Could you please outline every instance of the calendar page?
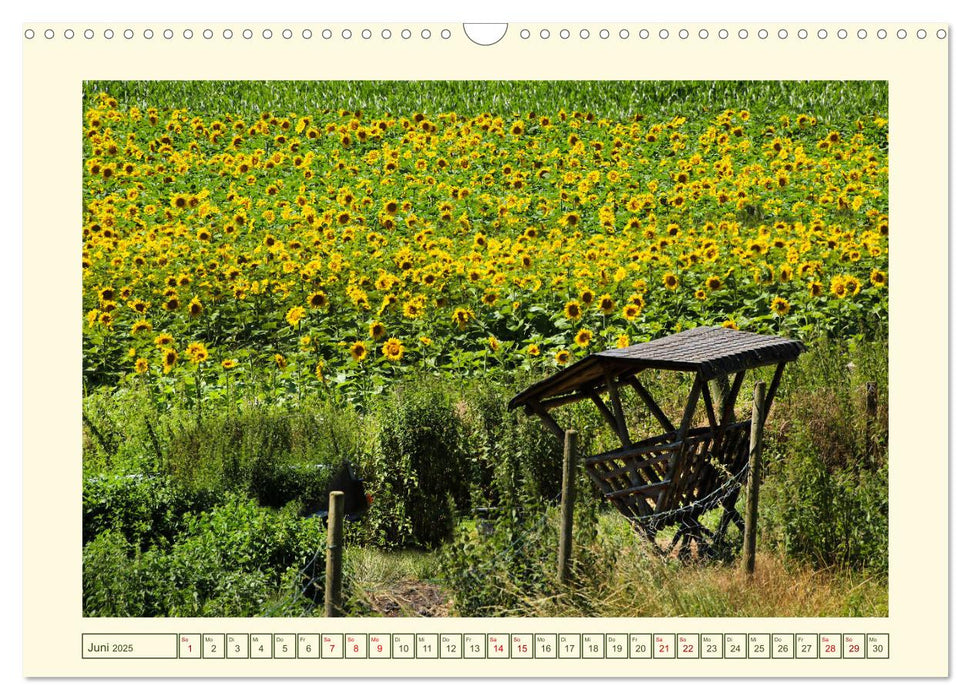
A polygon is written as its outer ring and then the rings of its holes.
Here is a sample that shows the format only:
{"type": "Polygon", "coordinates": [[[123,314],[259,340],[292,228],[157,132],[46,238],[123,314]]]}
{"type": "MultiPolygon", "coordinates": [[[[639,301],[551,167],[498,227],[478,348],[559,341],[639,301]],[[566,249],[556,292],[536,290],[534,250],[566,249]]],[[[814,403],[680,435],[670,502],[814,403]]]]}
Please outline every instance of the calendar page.
{"type": "Polygon", "coordinates": [[[948,26],[942,23],[562,22],[493,24],[369,22],[225,23],[27,22],[23,28],[24,457],[23,654],[25,676],[887,677],[948,675],[948,26]]]}

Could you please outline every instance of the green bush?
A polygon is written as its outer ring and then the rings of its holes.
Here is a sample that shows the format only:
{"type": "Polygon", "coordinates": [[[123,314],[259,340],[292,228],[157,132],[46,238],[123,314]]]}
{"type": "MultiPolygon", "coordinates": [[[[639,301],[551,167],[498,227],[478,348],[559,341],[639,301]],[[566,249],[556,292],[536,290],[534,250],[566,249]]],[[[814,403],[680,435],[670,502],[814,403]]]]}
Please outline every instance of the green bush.
{"type": "Polygon", "coordinates": [[[526,416],[522,410],[509,411],[507,407],[512,394],[502,386],[494,382],[480,381],[468,387],[460,404],[460,413],[467,435],[467,442],[472,465],[470,480],[483,495],[485,503],[491,506],[498,505],[500,498],[515,493],[534,500],[551,500],[557,497],[560,491],[562,447],[560,441],[534,416],[526,416]]]}
{"type": "Polygon", "coordinates": [[[364,529],[367,541],[380,546],[433,547],[451,537],[456,508],[468,505],[470,466],[460,421],[450,397],[442,383],[428,380],[404,383],[375,403],[373,414],[374,447],[365,465],[364,478],[374,498],[364,529]]]}
{"type": "Polygon", "coordinates": [[[218,502],[220,494],[210,491],[191,491],[181,487],[164,477],[139,474],[102,474],[86,477],[83,486],[83,515],[82,524],[83,542],[89,542],[106,530],[113,530],[126,540],[143,548],[151,544],[161,544],[172,539],[178,531],[184,514],[210,508],[218,502]]]}
{"type": "Polygon", "coordinates": [[[885,342],[840,344],[821,341],[788,370],[783,396],[767,423],[766,458],[767,471],[760,508],[765,536],[789,555],[822,566],[848,566],[886,575],[888,567],[889,532],[888,527],[888,472],[887,347],[885,342]],[[877,411],[867,434],[865,383],[876,383],[878,399],[877,411]]]}
{"type": "Polygon", "coordinates": [[[322,464],[312,465],[297,465],[271,466],[255,474],[250,491],[262,506],[279,507],[295,502],[301,514],[305,515],[318,510],[326,509],[328,501],[328,487],[336,471],[334,467],[322,464]]]}
{"type": "Polygon", "coordinates": [[[91,616],[246,616],[303,614],[313,607],[318,579],[322,578],[326,535],[318,519],[299,518],[293,509],[263,509],[254,500],[234,499],[224,505],[186,519],[186,529],[178,535],[169,549],[153,546],[144,551],[116,531],[103,532],[83,548],[84,614],[91,616]]]}
{"type": "Polygon", "coordinates": [[[793,450],[785,465],[765,487],[765,530],[788,555],[811,562],[814,566],[832,566],[864,568],[883,575],[888,572],[889,531],[888,524],[889,506],[886,463],[874,470],[862,466],[837,470],[830,470],[811,445],[804,445],[801,450],[793,450]]]}

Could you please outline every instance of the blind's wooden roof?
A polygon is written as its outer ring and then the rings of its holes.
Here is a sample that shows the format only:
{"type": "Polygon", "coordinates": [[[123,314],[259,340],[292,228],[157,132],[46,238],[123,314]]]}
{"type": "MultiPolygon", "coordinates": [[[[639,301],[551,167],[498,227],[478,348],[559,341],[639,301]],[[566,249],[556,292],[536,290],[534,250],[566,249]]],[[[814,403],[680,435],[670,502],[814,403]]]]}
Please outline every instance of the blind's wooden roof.
{"type": "Polygon", "coordinates": [[[607,374],[615,377],[632,375],[645,369],[656,369],[695,372],[708,379],[742,370],[796,359],[806,349],[801,342],[777,336],[764,335],[718,327],[698,327],[669,336],[619,349],[612,349],[590,355],[531,386],[513,398],[508,407],[512,409],[529,402],[567,394],[581,388],[591,391],[602,385],[607,374]]]}

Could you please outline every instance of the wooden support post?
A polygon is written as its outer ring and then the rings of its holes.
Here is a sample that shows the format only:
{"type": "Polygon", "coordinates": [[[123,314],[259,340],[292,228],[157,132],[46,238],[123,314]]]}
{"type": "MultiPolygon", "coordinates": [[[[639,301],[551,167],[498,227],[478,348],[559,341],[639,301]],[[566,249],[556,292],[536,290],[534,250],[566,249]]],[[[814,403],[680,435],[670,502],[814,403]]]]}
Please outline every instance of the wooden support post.
{"type": "Polygon", "coordinates": [[[778,389],[780,385],[786,362],[780,362],[776,367],[770,384],[766,396],[764,404],[764,412],[762,416],[763,423],[770,409],[778,389]]]}
{"type": "Polygon", "coordinates": [[[761,475],[762,443],[766,390],[765,383],[760,381],[755,384],[750,439],[749,468],[747,487],[747,496],[742,558],[745,572],[750,575],[754,573],[755,567],[755,554],[759,490],[761,475]]]}
{"type": "Polygon", "coordinates": [[[570,576],[570,565],[572,554],[572,537],[573,515],[575,496],[575,468],[577,455],[576,450],[576,432],[572,429],[566,431],[564,442],[561,515],[558,558],[558,576],[560,583],[568,583],[570,576]]]}
{"type": "Polygon", "coordinates": [[[620,401],[619,394],[616,383],[612,377],[608,374],[605,378],[606,384],[608,388],[618,433],[622,443],[625,447],[629,447],[631,443],[629,432],[622,406],[620,401]]]}
{"type": "Polygon", "coordinates": [[[680,425],[674,441],[680,445],[672,454],[668,462],[665,474],[665,479],[671,481],[671,488],[662,492],[657,500],[656,511],[661,512],[669,506],[668,501],[669,494],[677,492],[680,479],[680,468],[683,466],[687,449],[686,439],[691,425],[702,386],[705,382],[699,373],[695,378],[689,394],[680,425]]]}
{"type": "Polygon", "coordinates": [[[876,452],[875,447],[874,427],[877,415],[877,386],[875,382],[866,382],[866,409],[865,432],[865,450],[868,466],[872,466],[876,452]]]}
{"type": "Polygon", "coordinates": [[[636,377],[632,377],[627,381],[635,390],[651,412],[667,432],[675,432],[674,426],[647,390],[636,377]]]}
{"type": "Polygon", "coordinates": [[[706,412],[709,422],[709,427],[714,430],[720,427],[715,412],[715,407],[713,398],[710,392],[708,383],[706,381],[701,385],[702,389],[702,394],[705,405],[706,412]]]}
{"type": "Polygon", "coordinates": [[[724,398],[721,409],[722,413],[722,423],[726,425],[731,424],[736,422],[736,417],[734,407],[738,395],[745,375],[745,370],[741,370],[736,373],[727,397],[724,398]]]}
{"type": "Polygon", "coordinates": [[[596,406],[613,432],[623,441],[623,440],[614,415],[599,396],[593,392],[586,392],[586,394],[596,406]]]}
{"type": "Polygon", "coordinates": [[[532,411],[540,418],[544,425],[554,433],[559,440],[563,440],[564,436],[564,431],[556,422],[548,412],[545,407],[537,403],[527,404],[527,408],[532,411]]]}
{"type": "Polygon", "coordinates": [[[727,374],[717,376],[711,380],[711,391],[715,408],[719,414],[723,414],[730,391],[730,385],[727,374]]]}
{"type": "Polygon", "coordinates": [[[344,493],[340,491],[331,491],[329,501],[325,583],[325,617],[335,617],[342,616],[342,553],[344,509],[344,493]]]}

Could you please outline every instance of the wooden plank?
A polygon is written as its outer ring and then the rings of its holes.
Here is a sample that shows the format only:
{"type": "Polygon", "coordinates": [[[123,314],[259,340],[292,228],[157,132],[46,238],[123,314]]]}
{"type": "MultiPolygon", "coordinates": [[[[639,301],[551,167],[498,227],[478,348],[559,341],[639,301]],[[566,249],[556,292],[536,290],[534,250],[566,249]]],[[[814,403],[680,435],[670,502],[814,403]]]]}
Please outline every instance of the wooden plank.
{"type": "MultiPolygon", "coordinates": [[[[623,459],[627,457],[645,454],[652,452],[660,452],[671,451],[679,446],[680,442],[676,440],[662,443],[653,443],[649,440],[642,443],[636,443],[629,449],[617,450],[587,457],[584,461],[588,464],[599,463],[611,459],[623,459]]],[[[687,432],[689,437],[702,434],[708,431],[708,427],[698,427],[687,432]]],[[[747,420],[723,426],[724,431],[731,431],[749,422],[747,420]]]]}
{"type": "Polygon", "coordinates": [[[708,382],[706,381],[701,384],[701,389],[707,415],[709,422],[709,426],[713,429],[718,428],[718,422],[715,413],[714,404],[708,382]]]}
{"type": "Polygon", "coordinates": [[[597,394],[591,392],[585,395],[590,398],[600,411],[608,425],[615,434],[619,434],[615,419],[613,415],[602,400],[597,394]]]}
{"type": "Polygon", "coordinates": [[[709,380],[713,401],[716,408],[716,413],[721,414],[723,408],[728,395],[730,391],[730,386],[727,374],[721,374],[709,380]]]}
{"type": "Polygon", "coordinates": [[[577,459],[576,442],[576,432],[571,429],[566,432],[564,439],[564,448],[562,482],[561,517],[558,556],[558,576],[561,584],[567,583],[570,577],[570,563],[572,555],[572,536],[574,503],[576,491],[575,486],[575,467],[577,459]]]}
{"type": "Polygon", "coordinates": [[[722,424],[736,422],[735,405],[745,374],[744,369],[736,373],[730,389],[727,395],[723,398],[722,411],[722,424]]]}
{"type": "Polygon", "coordinates": [[[672,454],[665,477],[673,482],[673,488],[662,493],[659,498],[657,510],[661,511],[667,506],[668,494],[676,491],[680,470],[683,460],[683,456],[687,446],[685,440],[694,414],[698,399],[701,392],[701,387],[705,380],[700,375],[696,375],[695,379],[686,404],[682,418],[681,424],[678,430],[676,443],[680,443],[679,448],[672,454]]]}
{"type": "Polygon", "coordinates": [[[612,406],[616,424],[617,432],[624,447],[631,447],[631,442],[625,416],[622,408],[616,383],[609,373],[605,378],[612,406]]]}
{"type": "Polygon", "coordinates": [[[644,495],[652,493],[659,493],[670,486],[670,481],[663,481],[659,482],[645,484],[618,491],[605,494],[606,499],[611,499],[622,498],[634,494],[640,494],[644,495]]]}
{"type": "Polygon", "coordinates": [[[764,411],[762,415],[762,421],[764,421],[768,414],[775,396],[780,384],[786,362],[780,362],[776,367],[771,383],[765,397],[764,411]]]}
{"type": "Polygon", "coordinates": [[[632,387],[664,429],[666,432],[675,432],[675,427],[671,422],[649,392],[641,383],[636,376],[632,376],[626,382],[632,387]]]}
{"type": "Polygon", "coordinates": [[[545,425],[549,429],[556,435],[558,439],[562,441],[565,436],[565,432],[542,406],[540,406],[538,402],[534,402],[528,405],[545,425]]]}
{"type": "Polygon", "coordinates": [[[762,447],[762,429],[766,404],[765,383],[760,381],[756,384],[754,393],[752,423],[752,431],[750,439],[749,468],[747,487],[747,496],[742,558],[744,571],[750,575],[754,573],[758,502],[761,473],[762,447]]]}
{"type": "Polygon", "coordinates": [[[601,474],[605,478],[614,478],[619,475],[626,474],[633,470],[647,468],[664,462],[669,459],[669,455],[660,455],[651,459],[643,460],[639,460],[631,464],[626,464],[622,467],[618,467],[609,471],[605,471],[601,474]]]}

